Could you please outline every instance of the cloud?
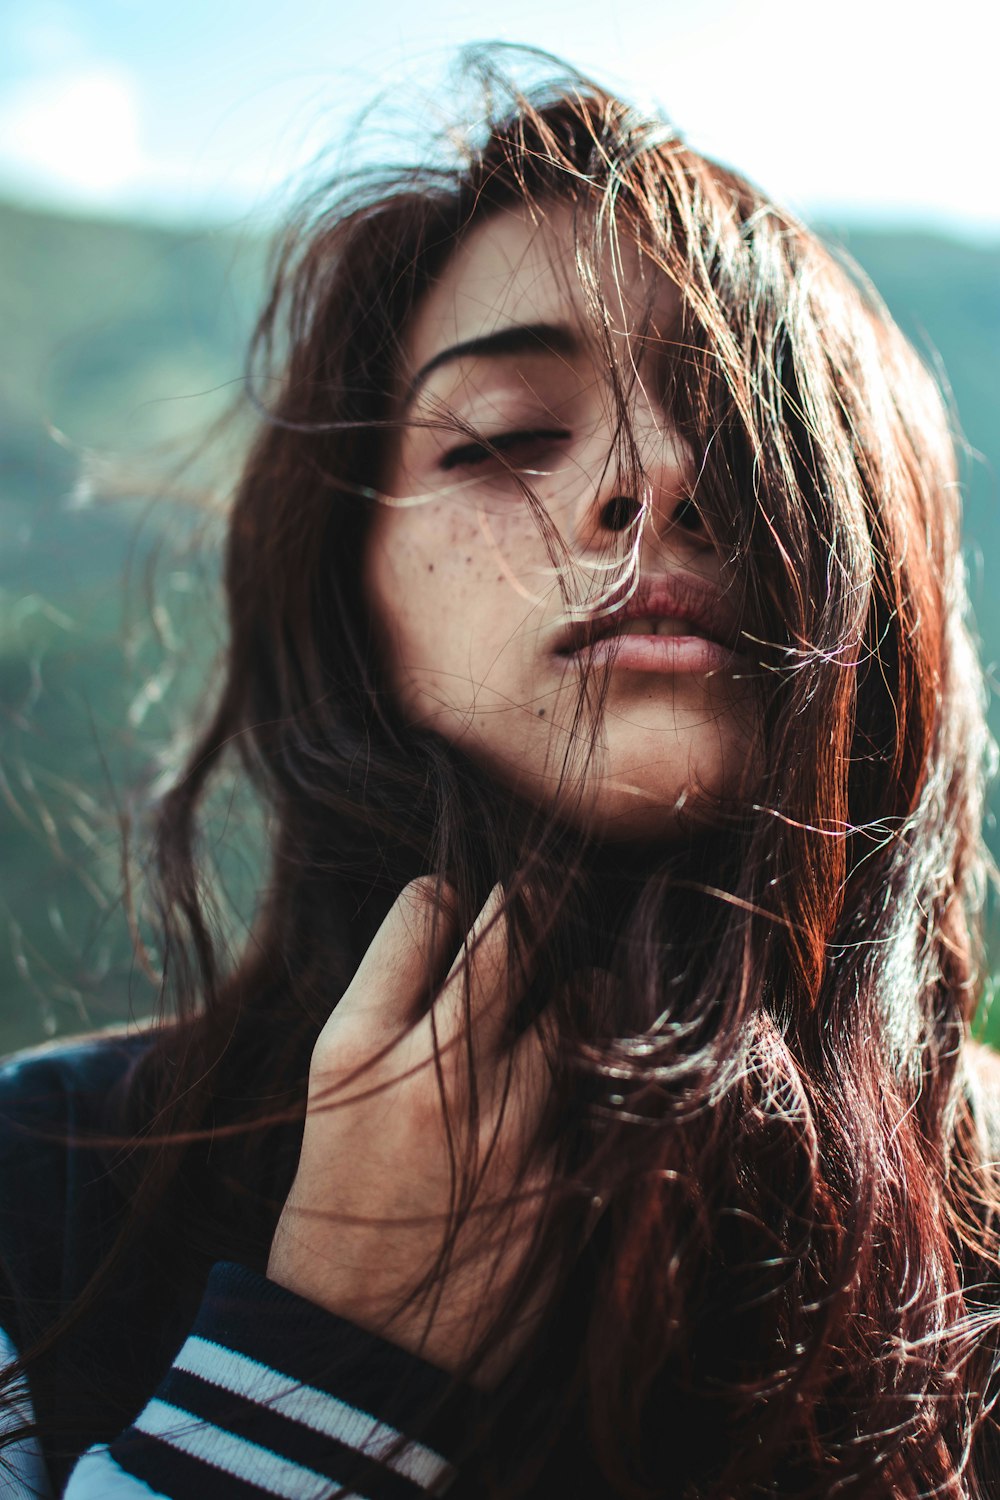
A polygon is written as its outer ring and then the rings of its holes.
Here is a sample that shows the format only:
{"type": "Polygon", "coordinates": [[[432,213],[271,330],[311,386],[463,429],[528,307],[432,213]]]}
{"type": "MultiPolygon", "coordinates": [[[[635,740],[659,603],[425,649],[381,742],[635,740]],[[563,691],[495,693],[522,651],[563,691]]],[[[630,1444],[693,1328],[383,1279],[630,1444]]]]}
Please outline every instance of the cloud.
{"type": "Polygon", "coordinates": [[[59,190],[75,198],[96,203],[114,201],[138,179],[144,167],[138,86],[128,70],[115,66],[91,65],[22,79],[6,95],[0,107],[0,168],[5,176],[30,190],[59,190]]]}

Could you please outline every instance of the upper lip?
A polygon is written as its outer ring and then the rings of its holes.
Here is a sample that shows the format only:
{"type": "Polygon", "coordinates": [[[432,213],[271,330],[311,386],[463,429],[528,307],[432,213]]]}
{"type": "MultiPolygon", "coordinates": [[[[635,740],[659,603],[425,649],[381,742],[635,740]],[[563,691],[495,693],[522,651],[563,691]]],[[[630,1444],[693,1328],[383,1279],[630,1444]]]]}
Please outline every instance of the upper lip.
{"type": "Polygon", "coordinates": [[[735,610],[719,586],[695,574],[678,572],[657,578],[640,581],[633,593],[623,593],[616,599],[605,601],[563,630],[555,646],[556,655],[571,655],[599,641],[619,634],[624,624],[642,618],[677,620],[692,626],[692,634],[703,636],[735,651],[741,632],[735,610]]]}

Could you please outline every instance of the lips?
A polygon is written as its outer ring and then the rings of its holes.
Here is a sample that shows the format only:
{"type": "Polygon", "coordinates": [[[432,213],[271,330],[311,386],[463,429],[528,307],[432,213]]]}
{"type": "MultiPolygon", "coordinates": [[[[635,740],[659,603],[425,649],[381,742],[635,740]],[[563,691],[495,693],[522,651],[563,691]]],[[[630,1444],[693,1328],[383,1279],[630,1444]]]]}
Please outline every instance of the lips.
{"type": "Polygon", "coordinates": [[[675,573],[661,578],[640,582],[634,592],[617,602],[607,604],[564,629],[555,647],[556,655],[570,657],[602,641],[629,636],[654,637],[700,637],[732,651],[736,650],[740,633],[735,611],[718,586],[694,574],[675,573]]]}

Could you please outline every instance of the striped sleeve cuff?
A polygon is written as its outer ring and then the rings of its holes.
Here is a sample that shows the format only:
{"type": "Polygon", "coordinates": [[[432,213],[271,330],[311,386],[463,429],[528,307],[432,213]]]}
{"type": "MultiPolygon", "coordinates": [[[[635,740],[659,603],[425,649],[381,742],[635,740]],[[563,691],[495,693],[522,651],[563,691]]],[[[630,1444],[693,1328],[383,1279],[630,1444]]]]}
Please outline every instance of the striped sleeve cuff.
{"type": "Polygon", "coordinates": [[[370,1335],[240,1266],[220,1265],[213,1269],[195,1326],[153,1398],[108,1450],[109,1461],[157,1494],[189,1500],[243,1500],[279,1496],[292,1500],[321,1500],[340,1494],[368,1500],[409,1500],[444,1492],[455,1473],[446,1455],[456,1453],[462,1432],[451,1377],[400,1349],[370,1335]]]}

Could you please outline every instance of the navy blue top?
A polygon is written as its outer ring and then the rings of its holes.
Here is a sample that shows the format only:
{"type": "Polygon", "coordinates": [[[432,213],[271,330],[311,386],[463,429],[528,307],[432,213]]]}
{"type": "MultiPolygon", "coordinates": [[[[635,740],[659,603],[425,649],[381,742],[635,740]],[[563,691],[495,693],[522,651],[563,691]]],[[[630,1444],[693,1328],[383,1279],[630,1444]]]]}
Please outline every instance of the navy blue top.
{"type": "MultiPolygon", "coordinates": [[[[130,1224],[129,1249],[106,1274],[91,1314],[61,1330],[51,1349],[33,1367],[30,1401],[48,1432],[74,1411],[80,1426],[25,1461],[24,1479],[0,1477],[2,1494],[86,1500],[159,1496],[188,1500],[248,1500],[278,1495],[303,1500],[343,1493],[398,1500],[444,1491],[454,1474],[449,1460],[461,1436],[460,1406],[450,1376],[267,1280],[255,1266],[213,1261],[212,1246],[158,1229],[156,1239],[130,1224]]],[[[102,1264],[130,1215],[130,1173],[120,1145],[129,1075],[149,1044],[142,1035],[81,1043],[22,1055],[0,1069],[0,1324],[12,1345],[24,1350],[56,1327],[102,1264]]]]}

